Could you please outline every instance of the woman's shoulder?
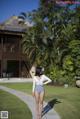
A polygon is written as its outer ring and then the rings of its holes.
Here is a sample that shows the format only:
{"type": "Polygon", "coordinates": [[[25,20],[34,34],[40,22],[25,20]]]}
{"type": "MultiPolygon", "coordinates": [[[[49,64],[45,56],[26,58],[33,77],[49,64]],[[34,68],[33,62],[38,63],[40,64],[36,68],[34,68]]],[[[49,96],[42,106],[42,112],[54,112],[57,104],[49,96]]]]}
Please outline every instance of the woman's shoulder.
{"type": "Polygon", "coordinates": [[[32,78],[35,79],[37,77],[35,76],[32,78]]]}
{"type": "Polygon", "coordinates": [[[42,75],[40,76],[42,77],[48,77],[44,74],[42,75]]]}
{"type": "Polygon", "coordinates": [[[37,78],[37,76],[34,76],[33,79],[36,80],[37,78]]]}
{"type": "Polygon", "coordinates": [[[42,77],[44,80],[48,80],[50,78],[44,74],[43,76],[42,74],[42,77]]]}
{"type": "Polygon", "coordinates": [[[45,79],[47,77],[43,74],[39,77],[41,77],[41,79],[45,79]]]}

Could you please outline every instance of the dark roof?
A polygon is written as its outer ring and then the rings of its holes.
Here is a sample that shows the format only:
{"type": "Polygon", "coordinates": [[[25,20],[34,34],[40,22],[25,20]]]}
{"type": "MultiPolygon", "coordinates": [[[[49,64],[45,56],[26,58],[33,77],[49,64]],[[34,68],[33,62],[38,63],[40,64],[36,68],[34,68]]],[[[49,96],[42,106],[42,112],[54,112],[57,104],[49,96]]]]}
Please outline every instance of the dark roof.
{"type": "Polygon", "coordinates": [[[18,27],[19,26],[16,27],[9,25],[5,26],[2,26],[0,29],[0,30],[4,31],[8,31],[19,32],[25,32],[26,30],[26,28],[18,27]]]}
{"type": "Polygon", "coordinates": [[[27,25],[29,25],[28,21],[27,24],[24,24],[24,22],[21,23],[19,20],[20,19],[16,16],[12,16],[10,19],[1,24],[0,25],[0,31],[5,31],[18,32],[24,33],[27,29],[29,26],[27,25]]]}

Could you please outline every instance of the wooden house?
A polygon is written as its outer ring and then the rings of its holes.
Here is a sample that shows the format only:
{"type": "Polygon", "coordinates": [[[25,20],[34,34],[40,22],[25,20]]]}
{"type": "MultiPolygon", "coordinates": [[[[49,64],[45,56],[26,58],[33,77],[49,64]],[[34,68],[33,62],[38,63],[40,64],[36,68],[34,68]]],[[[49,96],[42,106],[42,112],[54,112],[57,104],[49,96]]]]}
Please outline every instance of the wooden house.
{"type": "Polygon", "coordinates": [[[12,17],[8,20],[5,22],[1,24],[0,25],[0,78],[11,77],[28,77],[28,68],[27,57],[22,51],[21,43],[22,37],[25,32],[25,29],[26,31],[27,27],[29,27],[28,25],[24,25],[20,23],[19,24],[19,20],[17,16],[14,16],[12,17]]]}

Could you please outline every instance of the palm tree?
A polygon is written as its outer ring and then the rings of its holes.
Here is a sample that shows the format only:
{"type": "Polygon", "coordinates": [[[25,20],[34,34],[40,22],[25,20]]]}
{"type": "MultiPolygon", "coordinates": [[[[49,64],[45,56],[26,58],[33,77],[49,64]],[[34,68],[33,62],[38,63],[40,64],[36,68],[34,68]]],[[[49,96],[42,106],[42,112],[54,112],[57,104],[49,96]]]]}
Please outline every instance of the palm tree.
{"type": "Polygon", "coordinates": [[[26,20],[26,13],[23,12],[22,11],[18,17],[19,21],[19,24],[25,24],[26,20]]]}
{"type": "MultiPolygon", "coordinates": [[[[48,8],[47,6],[46,8],[46,2],[45,0],[41,0],[40,3],[40,7],[36,10],[35,10],[28,14],[28,19],[33,22],[33,25],[30,29],[29,27],[24,38],[23,43],[24,52],[26,53],[29,58],[29,60],[31,59],[32,61],[30,62],[38,62],[38,64],[43,64],[47,65],[48,64],[52,65],[54,63],[59,64],[60,60],[61,62],[60,58],[62,59],[64,52],[68,51],[68,43],[71,37],[75,35],[73,35],[73,30],[75,29],[75,25],[72,25],[71,22],[72,22],[71,15],[74,15],[74,13],[69,13],[71,12],[68,6],[64,7],[65,6],[60,6],[50,0],[47,3],[48,8]]],[[[25,16],[24,17],[25,19],[25,16]]]]}

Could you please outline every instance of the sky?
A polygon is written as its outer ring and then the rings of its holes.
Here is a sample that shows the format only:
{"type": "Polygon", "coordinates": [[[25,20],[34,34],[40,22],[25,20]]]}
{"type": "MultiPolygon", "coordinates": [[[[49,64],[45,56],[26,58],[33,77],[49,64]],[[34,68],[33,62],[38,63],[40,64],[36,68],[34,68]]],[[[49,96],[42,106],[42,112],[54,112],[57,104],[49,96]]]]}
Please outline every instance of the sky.
{"type": "MultiPolygon", "coordinates": [[[[26,12],[34,10],[32,9],[37,9],[39,5],[39,1],[41,0],[0,0],[0,23],[4,22],[5,21],[11,17],[11,16],[16,15],[16,16],[20,15],[21,12],[26,12]]],[[[72,9],[74,7],[73,5],[72,9]]],[[[77,0],[79,1],[80,1],[80,0],[77,0]]]]}
{"type": "Polygon", "coordinates": [[[1,23],[5,21],[11,17],[11,16],[15,15],[19,16],[17,15],[20,15],[21,11],[22,12],[32,11],[33,9],[37,9],[39,4],[39,0],[0,0],[0,23],[1,23]]]}

